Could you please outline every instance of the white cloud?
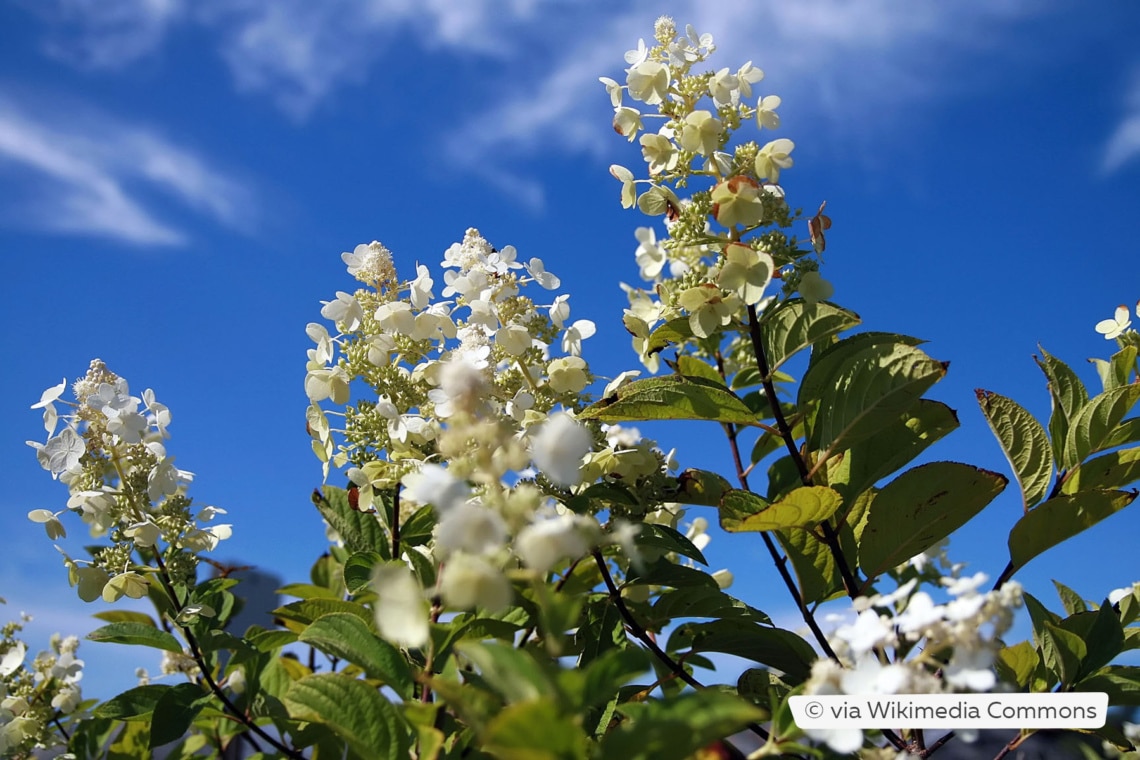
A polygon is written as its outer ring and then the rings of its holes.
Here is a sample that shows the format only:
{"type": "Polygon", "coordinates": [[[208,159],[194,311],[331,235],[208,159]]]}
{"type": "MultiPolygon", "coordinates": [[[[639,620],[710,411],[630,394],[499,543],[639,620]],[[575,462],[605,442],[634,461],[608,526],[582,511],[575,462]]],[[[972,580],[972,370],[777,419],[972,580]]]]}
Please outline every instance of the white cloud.
{"type": "Polygon", "coordinates": [[[32,0],[26,5],[52,25],[54,31],[44,44],[45,51],[51,56],[85,68],[100,69],[120,69],[156,51],[164,41],[168,30],[183,14],[182,0],[32,0]]]}
{"type": "Polygon", "coordinates": [[[242,185],[209,165],[205,160],[152,131],[80,108],[33,109],[0,99],[0,183],[20,182],[21,194],[7,193],[14,203],[3,209],[7,222],[62,233],[105,237],[141,245],[175,245],[187,242],[184,233],[171,223],[161,220],[147,205],[156,190],[227,226],[242,228],[251,224],[252,194],[242,185]]]}
{"type": "MultiPolygon", "coordinates": [[[[553,25],[557,34],[548,32],[553,59],[529,67],[540,75],[537,81],[519,81],[504,97],[456,128],[446,144],[453,160],[475,166],[553,145],[598,154],[613,142],[603,115],[607,102],[597,76],[604,74],[622,80],[622,53],[636,44],[637,37],[651,38],[654,15],[666,11],[681,24],[692,23],[698,32],[711,32],[716,39],[718,65],[736,66],[749,59],[776,75],[786,108],[791,103],[850,134],[880,128],[898,104],[931,101],[948,96],[955,86],[952,76],[980,52],[993,53],[1008,44],[1009,27],[1024,19],[1048,12],[1048,8],[1016,0],[951,4],[869,0],[856,4],[835,0],[811,0],[758,4],[741,0],[679,0],[663,4],[645,0],[622,14],[597,14],[553,25]],[[590,29],[569,43],[560,26],[590,29]]],[[[768,81],[757,86],[758,94],[772,94],[768,81]]]]}
{"type": "Polygon", "coordinates": [[[1125,114],[1113,131],[1104,148],[1102,163],[1102,170],[1104,174],[1112,173],[1140,157],[1140,69],[1133,74],[1131,85],[1128,89],[1125,100],[1125,114]]]}

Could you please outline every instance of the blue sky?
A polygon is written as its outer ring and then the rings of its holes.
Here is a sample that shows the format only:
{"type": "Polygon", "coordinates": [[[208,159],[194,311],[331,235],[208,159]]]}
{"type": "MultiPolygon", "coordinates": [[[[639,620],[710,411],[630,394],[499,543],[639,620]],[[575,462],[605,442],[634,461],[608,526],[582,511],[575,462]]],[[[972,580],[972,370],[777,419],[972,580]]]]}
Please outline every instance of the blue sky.
{"type": "MultiPolygon", "coordinates": [[[[67,492],[38,467],[25,439],[43,439],[38,413],[27,409],[49,385],[80,376],[94,356],[172,409],[170,451],[197,476],[191,492],[198,502],[227,508],[236,533],[218,553],[301,581],[325,540],[308,495],[322,477],[304,434],[305,323],[319,320],[320,302],[353,285],[338,257],[358,243],[381,239],[407,275],[417,261],[436,268],[446,247],[474,225],[495,245],[514,244],[524,259],[540,256],[572,295],[573,315],[599,325],[584,354],[597,374],[610,377],[637,364],[619,320],[626,301],[617,282],[637,282],[633,230],[651,221],[621,207],[608,164],[641,165],[640,152],[610,129],[610,105],[597,76],[622,79],[623,55],[663,12],[716,36],[719,68],[752,60],[768,74],[756,90],[783,97],[781,135],[796,141],[795,167],[782,175],[791,203],[812,210],[824,199],[833,220],[824,273],[836,286],[835,300],[861,314],[867,329],[907,332],[928,339],[927,351],[952,367],[933,395],[958,409],[963,427],[930,454],[1009,472],[973,398],[976,386],[1010,395],[1043,417],[1049,412],[1043,378],[1031,359],[1038,343],[1078,368],[1092,388],[1099,384],[1084,359],[1111,352],[1092,325],[1140,297],[1131,223],[1140,194],[1140,54],[1133,43],[1140,11],[1134,4],[978,0],[946,3],[887,0],[686,1],[609,3],[598,0],[327,0],[0,0],[0,257],[6,370],[0,377],[0,453],[6,486],[0,499],[0,597],[38,616],[31,635],[90,630],[95,607],[79,603],[42,528],[25,520],[28,509],[62,509],[67,492]]],[[[1029,590],[1053,604],[1052,576],[1094,599],[1140,578],[1133,552],[1140,513],[1126,511],[1018,574],[1029,590]]],[[[737,595],[791,624],[791,607],[753,536],[717,537],[709,548],[713,564],[737,571],[737,595]]],[[[993,503],[951,546],[951,555],[995,576],[1006,563],[1005,536],[1021,510],[1012,492],[993,503]]],[[[686,423],[651,431],[687,465],[728,470],[727,450],[712,431],[686,423]]],[[[157,666],[150,654],[87,643],[82,647],[94,693],[130,686],[134,664],[157,666]]],[[[77,552],[85,537],[77,520],[65,545],[77,552]]]]}

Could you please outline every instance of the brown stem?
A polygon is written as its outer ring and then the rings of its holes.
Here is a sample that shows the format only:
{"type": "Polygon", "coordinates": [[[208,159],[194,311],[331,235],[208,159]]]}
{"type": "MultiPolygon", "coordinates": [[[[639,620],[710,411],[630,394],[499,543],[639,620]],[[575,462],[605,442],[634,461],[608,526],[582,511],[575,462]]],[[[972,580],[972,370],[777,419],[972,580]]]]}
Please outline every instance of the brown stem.
{"type": "MultiPolygon", "coordinates": [[[[599,550],[595,549],[592,554],[601,574],[611,599],[630,632],[679,678],[695,689],[705,689],[705,685],[687,672],[684,667],[663,650],[649,633],[631,614],[614,582],[604,558],[599,550]]],[[[767,742],[770,734],[758,724],[750,723],[747,728],[767,742]]]]}
{"type": "MultiPolygon", "coordinates": [[[[294,760],[304,760],[304,755],[299,751],[284,744],[265,731],[234,705],[214,679],[196,639],[187,625],[177,623],[187,641],[192,657],[202,673],[203,677],[211,691],[223,704],[226,710],[244,725],[282,753],[294,760]]],[[[170,599],[175,611],[175,622],[182,608],[169,578],[168,572],[159,552],[155,550],[153,554],[160,572],[158,577],[170,599]]]]}
{"type": "Polygon", "coordinates": [[[398,485],[394,491],[390,524],[392,540],[392,560],[399,560],[401,555],[400,550],[400,488],[398,485]]]}
{"type": "MultiPolygon", "coordinates": [[[[810,473],[802,454],[796,445],[792,430],[785,417],[778,398],[761,336],[759,318],[754,305],[749,305],[747,309],[749,335],[765,395],[772,410],[774,419],[804,486],[813,485],[810,473]]],[[[823,534],[823,539],[833,557],[849,597],[853,599],[860,595],[860,584],[848,565],[836,532],[827,519],[820,523],[823,534]]],[[[814,619],[798,597],[798,591],[793,590],[793,597],[797,598],[806,621],[819,641],[826,641],[814,619]]],[[[882,729],[882,733],[895,748],[901,751],[906,750],[907,744],[900,736],[888,729],[882,729]]],[[[787,573],[785,562],[777,561],[777,566],[790,589],[794,589],[794,584],[787,573]]],[[[779,557],[767,532],[761,533],[774,559],[779,557]]],[[[825,644],[825,650],[830,658],[836,659],[833,651],[825,644]]]]}
{"type": "MultiPolygon", "coordinates": [[[[777,396],[763,344],[758,316],[754,305],[749,305],[747,309],[749,334],[762,384],[780,434],[800,476],[801,482],[806,486],[812,486],[812,478],[802,454],[796,445],[792,431],[784,415],[777,396]]],[[[847,563],[839,542],[838,535],[827,519],[820,523],[823,539],[832,554],[849,597],[854,598],[860,595],[860,584],[847,563]]]]}

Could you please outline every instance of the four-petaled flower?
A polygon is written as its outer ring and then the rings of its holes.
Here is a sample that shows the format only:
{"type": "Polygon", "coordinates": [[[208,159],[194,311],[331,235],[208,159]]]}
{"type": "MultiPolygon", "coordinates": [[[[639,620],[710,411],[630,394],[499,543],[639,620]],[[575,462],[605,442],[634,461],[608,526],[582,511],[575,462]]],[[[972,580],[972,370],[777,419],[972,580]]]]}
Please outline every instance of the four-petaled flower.
{"type": "MultiPolygon", "coordinates": [[[[1095,328],[1097,332],[1103,334],[1105,338],[1110,340],[1118,337],[1124,333],[1132,324],[1128,308],[1124,305],[1120,305],[1116,308],[1112,318],[1103,320],[1097,323],[1095,328]]],[[[1137,316],[1140,316],[1140,302],[1138,302],[1136,309],[1137,316]]]]}

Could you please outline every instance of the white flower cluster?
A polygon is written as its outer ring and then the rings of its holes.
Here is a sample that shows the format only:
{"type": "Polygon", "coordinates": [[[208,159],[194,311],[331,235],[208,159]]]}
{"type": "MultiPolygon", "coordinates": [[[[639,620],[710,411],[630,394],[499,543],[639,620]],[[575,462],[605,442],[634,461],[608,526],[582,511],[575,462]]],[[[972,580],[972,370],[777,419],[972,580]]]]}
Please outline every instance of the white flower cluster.
{"type": "MultiPolygon", "coordinates": [[[[1022,605],[1021,585],[1011,580],[990,593],[979,591],[988,578],[983,572],[969,577],[947,577],[940,579],[950,600],[939,605],[927,591],[916,590],[918,579],[911,579],[889,594],[857,598],[852,602],[857,615],[854,622],[840,626],[828,640],[844,664],[825,658],[817,661],[804,688],[804,694],[858,694],[937,693],[959,691],[986,692],[998,685],[993,667],[1001,643],[1000,637],[1012,626],[1014,611],[1022,605]],[[910,658],[898,657],[892,662],[886,654],[891,649],[898,655],[910,653],[910,658]]],[[[860,729],[809,729],[811,738],[827,743],[835,752],[850,753],[862,746],[863,737],[860,729]]]]}
{"type": "Polygon", "coordinates": [[[55,730],[57,722],[65,716],[73,715],[83,700],[78,682],[82,679],[84,662],[75,656],[80,641],[74,636],[62,637],[58,634],[51,636],[51,650],[40,652],[28,667],[26,645],[14,636],[22,629],[22,623],[9,623],[1,629],[0,644],[0,756],[9,757],[22,756],[38,749],[49,749],[59,741],[60,736],[55,730]]]}
{"type": "MultiPolygon", "coordinates": [[[[686,316],[694,338],[710,338],[740,322],[746,307],[761,313],[774,299],[765,293],[774,278],[783,278],[787,295],[797,291],[809,303],[829,298],[833,288],[818,275],[818,263],[782,232],[793,221],[779,183],[782,171],[792,166],[793,141],[782,137],[761,145],[752,140],[730,146],[731,136],[747,122],[762,130],[779,128],[779,96],[755,94],[753,88],[765,75],[749,61],[736,69],[693,73],[694,65],[704,62],[715,49],[711,35],[697,33],[690,25],[681,36],[670,18],[662,17],[655,26],[655,46],[640,41],[637,49],[626,52],[626,83],[601,77],[614,109],[614,129],[632,141],[638,138],[649,176],[639,180],[626,166],[610,166],[611,174],[621,182],[621,203],[627,208],[637,205],[643,213],[665,217],[669,237],[659,241],[653,228],[638,228],[635,256],[641,278],[654,284],[650,290],[625,287],[631,302],[623,320],[643,364],[653,373],[659,368],[658,352],[652,350],[651,332],[658,323],[686,316]],[[649,118],[663,121],[657,132],[645,130],[649,118]],[[675,189],[696,188],[689,199],[680,199],[675,189]],[[650,106],[655,113],[643,113],[638,103],[650,106]],[[624,104],[626,94],[635,105],[624,104]]],[[[814,253],[822,252],[824,222],[821,216],[811,221],[814,253]]]]}
{"type": "Polygon", "coordinates": [[[317,323],[306,330],[317,346],[310,350],[305,388],[311,402],[307,417],[315,451],[326,467],[346,467],[358,510],[374,513],[396,538],[380,500],[398,493],[400,521],[429,504],[439,520],[431,543],[405,549],[404,560],[378,565],[373,580],[377,623],[383,636],[406,647],[422,646],[427,640],[433,599],[446,608],[502,610],[514,596],[505,571],[522,566],[539,577],[607,542],[630,547],[636,528],[613,519],[606,528],[593,515],[570,512],[554,496],[576,493],[598,478],[650,480],[663,474],[665,458],[647,442],[613,434],[609,440],[573,417],[585,400],[582,392],[593,379],[581,352],[596,326],[589,320],[571,321],[568,295],[559,295],[539,304],[523,293],[530,285],[554,291],[561,283],[537,257],[522,263],[514,247],[494,248],[474,228],[444,253],[442,301],[433,299],[434,282],[426,266],[417,265],[415,279],[399,283],[389,251],[377,241],[342,255],[352,275],[368,286],[325,303],[321,314],[335,324],[335,334],[317,323]],[[418,576],[407,552],[423,554],[437,571],[435,580],[418,576]]]}
{"type": "Polygon", "coordinates": [[[64,554],[72,585],[78,584],[80,597],[89,602],[100,596],[110,603],[124,596],[141,599],[148,587],[147,577],[131,569],[134,549],[161,550],[165,543],[168,564],[187,576],[194,565],[193,555],[213,549],[232,533],[229,525],[203,526],[225,510],[207,506],[191,514],[191,502],[185,492],[194,474],[176,467],[164,444],[172,415],[148,388],[140,398],[131,395],[127,381],[108,370],[101,360],[93,360],[86,375],[74,384],[75,403],[62,401],[66,380],[46,390],[32,409],[43,409],[44,425],[49,437],[45,444],[29,441],[42,467],[67,485],[71,494],[65,511],[31,510],[28,519],[43,524],[50,539],[67,535],[60,517],[67,510],[78,513],[94,537],[108,536],[113,544],[97,551],[92,561],[74,560],[64,554]],[[61,417],[55,405],[67,405],[73,411],[61,417]]]}

